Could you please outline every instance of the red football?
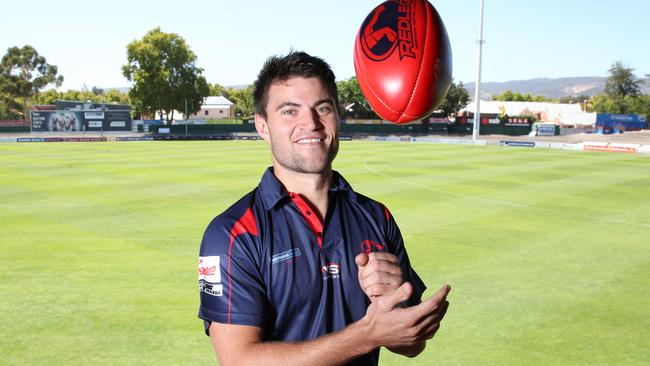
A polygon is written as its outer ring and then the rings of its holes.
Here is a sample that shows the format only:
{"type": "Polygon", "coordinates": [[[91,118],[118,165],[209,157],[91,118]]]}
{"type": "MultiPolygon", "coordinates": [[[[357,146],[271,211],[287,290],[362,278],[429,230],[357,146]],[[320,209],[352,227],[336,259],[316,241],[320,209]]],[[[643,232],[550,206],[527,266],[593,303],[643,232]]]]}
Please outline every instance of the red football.
{"type": "Polygon", "coordinates": [[[366,18],[360,28],[356,38],[354,50],[354,63],[357,79],[364,95],[376,113],[383,119],[400,124],[424,118],[440,104],[450,85],[452,74],[452,62],[451,49],[447,33],[443,22],[435,8],[426,0],[391,0],[383,3],[375,8],[366,18]]]}

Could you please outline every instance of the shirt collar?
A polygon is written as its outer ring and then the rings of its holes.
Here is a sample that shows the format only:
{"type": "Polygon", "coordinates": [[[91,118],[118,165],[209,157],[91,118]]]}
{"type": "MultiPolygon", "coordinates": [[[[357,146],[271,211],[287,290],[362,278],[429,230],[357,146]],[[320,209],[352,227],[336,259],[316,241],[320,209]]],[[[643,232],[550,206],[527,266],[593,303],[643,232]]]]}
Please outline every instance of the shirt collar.
{"type": "MultiPolygon", "coordinates": [[[[261,195],[260,195],[266,210],[269,210],[277,205],[279,202],[284,201],[288,198],[288,193],[273,172],[273,168],[269,166],[264,173],[259,184],[260,191],[261,195]]],[[[356,195],[349,184],[337,171],[333,171],[332,185],[329,189],[330,192],[342,191],[348,193],[352,199],[356,200],[356,195]]]]}

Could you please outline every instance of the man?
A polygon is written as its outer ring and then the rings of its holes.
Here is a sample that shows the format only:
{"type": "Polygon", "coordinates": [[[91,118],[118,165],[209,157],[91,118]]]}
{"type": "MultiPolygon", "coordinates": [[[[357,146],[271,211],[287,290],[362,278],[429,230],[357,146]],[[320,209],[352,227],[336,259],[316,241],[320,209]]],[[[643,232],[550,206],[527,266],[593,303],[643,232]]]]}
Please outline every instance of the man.
{"type": "Polygon", "coordinates": [[[264,174],[258,187],[213,220],[206,230],[200,250],[199,279],[201,302],[199,312],[221,365],[377,365],[380,346],[412,358],[424,350],[426,340],[435,334],[448,306],[446,298],[450,288],[446,285],[424,303],[419,300],[426,287],[411,267],[399,230],[388,210],[380,204],[353,191],[349,184],[331,166],[338,150],[339,111],[335,77],[328,64],[321,59],[302,52],[292,52],[287,56],[269,58],[258,76],[254,89],[255,121],[257,132],[270,146],[273,164],[264,174]]]}

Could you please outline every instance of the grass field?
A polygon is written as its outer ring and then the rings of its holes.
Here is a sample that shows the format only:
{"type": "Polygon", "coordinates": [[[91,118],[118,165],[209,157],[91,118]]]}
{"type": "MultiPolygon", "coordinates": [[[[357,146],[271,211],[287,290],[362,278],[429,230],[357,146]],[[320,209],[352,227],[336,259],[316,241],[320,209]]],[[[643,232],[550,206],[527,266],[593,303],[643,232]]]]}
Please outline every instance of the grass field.
{"type": "MultiPolygon", "coordinates": [[[[346,176],[355,189],[387,204],[399,222],[414,266],[432,292],[446,282],[452,284],[451,306],[441,330],[422,356],[411,361],[382,351],[383,365],[648,365],[650,356],[650,156],[481,146],[362,142],[344,142],[334,167],[346,176]]],[[[235,142],[164,142],[0,144],[0,365],[215,365],[211,346],[196,315],[198,306],[196,260],[200,238],[209,220],[255,186],[270,160],[263,142],[243,141],[235,142]]]]}

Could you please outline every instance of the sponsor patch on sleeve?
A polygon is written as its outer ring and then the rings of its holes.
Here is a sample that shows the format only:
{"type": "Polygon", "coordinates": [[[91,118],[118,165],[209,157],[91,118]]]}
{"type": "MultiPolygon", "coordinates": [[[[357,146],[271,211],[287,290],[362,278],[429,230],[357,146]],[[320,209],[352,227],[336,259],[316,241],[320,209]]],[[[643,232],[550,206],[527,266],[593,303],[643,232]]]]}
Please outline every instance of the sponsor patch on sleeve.
{"type": "Polygon", "coordinates": [[[198,282],[200,291],[213,296],[222,296],[223,292],[223,285],[221,284],[220,261],[220,256],[207,256],[205,257],[199,257],[198,266],[198,282]]]}

